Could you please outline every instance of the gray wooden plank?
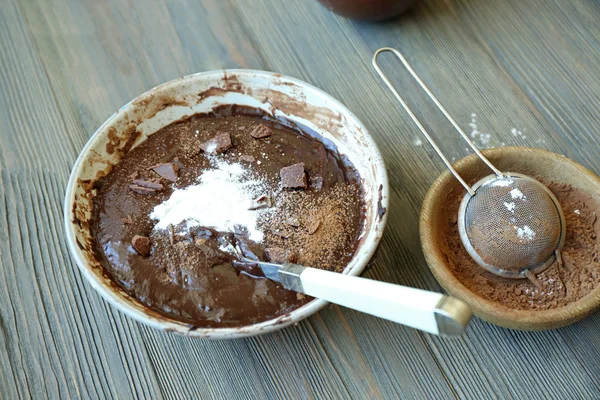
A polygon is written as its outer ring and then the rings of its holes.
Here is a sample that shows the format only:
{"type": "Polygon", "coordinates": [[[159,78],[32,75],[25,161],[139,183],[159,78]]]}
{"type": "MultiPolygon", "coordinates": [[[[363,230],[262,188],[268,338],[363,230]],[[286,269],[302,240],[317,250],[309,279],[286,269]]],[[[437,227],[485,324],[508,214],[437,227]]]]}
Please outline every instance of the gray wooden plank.
{"type": "MultiPolygon", "coordinates": [[[[321,373],[326,372],[324,376],[328,376],[330,380],[323,380],[322,374],[316,374],[310,369],[312,365],[307,358],[304,364],[306,368],[293,367],[287,358],[280,359],[282,351],[292,348],[299,360],[306,349],[304,342],[310,342],[311,337],[305,332],[300,339],[294,340],[287,345],[283,347],[277,342],[257,340],[250,347],[259,367],[264,365],[263,369],[259,368],[264,385],[273,393],[279,393],[279,397],[286,393],[290,393],[290,386],[277,381],[277,375],[270,375],[265,369],[280,371],[292,370],[298,381],[295,392],[301,397],[310,393],[328,393],[335,397],[345,393],[332,384],[335,371],[330,361],[324,359],[321,373]]],[[[69,37],[69,45],[62,48],[52,45],[53,36],[45,34],[46,29],[40,29],[35,35],[43,59],[54,84],[58,99],[72,97],[86,101],[90,96],[78,87],[73,87],[67,82],[71,79],[78,80],[78,75],[85,71],[80,63],[69,63],[69,49],[78,48],[91,48],[95,54],[102,54],[109,59],[117,58],[118,49],[114,51],[110,46],[91,43],[78,43],[77,37],[69,37]],[[59,60],[64,57],[66,62],[56,65],[55,52],[60,54],[59,60]]],[[[156,358],[154,369],[161,378],[161,385],[169,385],[170,389],[184,390],[187,384],[187,390],[180,393],[209,393],[216,396],[216,392],[203,392],[196,386],[189,383],[194,380],[202,382],[203,375],[211,372],[206,366],[200,371],[187,367],[179,362],[167,362],[166,355],[162,354],[160,358],[156,358]]],[[[37,9],[26,9],[30,25],[42,26],[55,31],[65,30],[74,31],[77,27],[63,24],[73,20],[73,11],[69,15],[69,7],[58,7],[59,11],[47,14],[39,14],[37,9]],[[54,15],[61,15],[60,19],[54,15]]],[[[113,68],[110,73],[116,76],[113,82],[101,72],[99,77],[87,78],[89,86],[95,87],[102,85],[110,87],[118,85],[122,86],[124,82],[120,82],[119,70],[113,68]]],[[[153,53],[141,43],[129,44],[144,53],[141,57],[158,64],[162,61],[162,55],[158,52],[153,53]]],[[[195,15],[181,3],[177,2],[176,6],[170,6],[169,13],[176,16],[184,15],[195,15]]],[[[186,30],[187,40],[193,41],[200,37],[205,36],[206,32],[201,30],[197,32],[186,30]]],[[[212,60],[196,59],[203,64],[197,69],[215,68],[211,65],[212,60]]],[[[319,344],[315,343],[316,348],[310,347],[312,354],[327,354],[321,349],[319,344]]],[[[154,28],[155,21],[151,15],[145,21],[148,30],[154,28]]],[[[135,26],[139,33],[135,37],[144,38],[145,26],[135,26]]],[[[110,23],[105,28],[108,32],[101,32],[101,36],[116,28],[110,23]]],[[[211,352],[206,351],[202,354],[209,354],[218,359],[218,353],[216,349],[211,352]]],[[[146,347],[156,349],[165,344],[158,342],[146,347]]],[[[115,102],[122,101],[118,99],[119,90],[115,87],[115,92],[111,92],[115,98],[115,102]]],[[[248,66],[257,61],[251,61],[257,54],[250,52],[248,66]]],[[[117,6],[110,15],[125,13],[117,6]]],[[[220,373],[219,378],[223,381],[225,371],[214,368],[220,373]]],[[[84,14],[81,18],[88,27],[87,18],[84,14]]],[[[360,372],[364,372],[363,376],[370,372],[366,371],[358,371],[357,376],[361,376],[360,372]]],[[[172,39],[164,38],[165,42],[174,43],[172,39]]],[[[206,54],[214,54],[216,49],[212,49],[206,54]]],[[[226,378],[231,380],[233,376],[229,372],[226,378]]],[[[131,36],[124,35],[129,40],[135,41],[131,36]]],[[[358,350],[354,349],[355,356],[359,356],[358,350]]],[[[181,63],[185,66],[185,60],[181,59],[181,63]]],[[[141,92],[144,88],[140,87],[137,92],[141,92]]],[[[84,36],[82,41],[90,40],[84,36]]],[[[338,385],[343,386],[340,381],[336,381],[338,385]]],[[[109,12],[102,9],[103,14],[109,12]]],[[[283,376],[291,375],[286,372],[283,376]]],[[[81,13],[81,8],[76,10],[81,13]]],[[[163,35],[169,36],[168,32],[163,35]]],[[[98,92],[93,95],[98,96],[98,92]]]]}
{"type": "MultiPolygon", "coordinates": [[[[205,359],[198,363],[192,356],[189,365],[182,363],[182,355],[189,353],[181,350],[189,345],[188,338],[174,346],[169,345],[162,336],[157,336],[163,340],[156,341],[156,337],[143,344],[152,352],[150,356],[155,356],[157,348],[173,349],[178,351],[180,357],[168,360],[167,355],[160,353],[162,357],[156,358],[153,368],[161,378],[160,384],[164,391],[171,394],[175,393],[195,395],[202,395],[213,398],[219,396],[226,397],[233,392],[242,397],[259,397],[261,392],[256,392],[261,386],[252,385],[252,382],[243,381],[249,376],[247,370],[253,371],[257,368],[237,364],[229,366],[224,366],[218,363],[223,360],[221,346],[207,346],[201,353],[210,354],[211,364],[205,359]],[[246,389],[234,390],[227,389],[227,382],[234,388],[238,383],[246,389]],[[235,380],[231,371],[238,369],[240,381],[235,380]],[[214,379],[207,380],[209,376],[214,379]],[[203,380],[207,385],[202,385],[203,380]],[[222,383],[218,385],[213,382],[222,383]]],[[[67,81],[82,68],[81,63],[68,63],[68,51],[74,47],[86,48],[87,44],[77,43],[71,43],[67,46],[62,48],[55,47],[48,43],[52,37],[44,33],[46,29],[41,29],[34,32],[39,42],[38,47],[48,49],[48,53],[41,51],[42,56],[54,54],[55,50],[67,59],[67,64],[55,66],[56,59],[50,57],[47,63],[48,73],[51,77],[58,99],[71,97],[86,99],[89,95],[85,92],[85,88],[73,87],[67,81]],[[64,69],[69,67],[77,69],[65,74],[64,69]]],[[[73,21],[72,15],[69,15],[69,7],[59,7],[58,13],[44,14],[42,19],[37,9],[28,10],[30,25],[43,26],[56,30],[74,30],[76,26],[62,26],[63,21],[73,21]],[[56,15],[61,15],[60,19],[49,19],[56,15]]],[[[148,23],[146,31],[143,27],[135,27],[139,31],[136,37],[143,38],[145,32],[151,33],[150,30],[155,28],[152,23],[157,21],[150,16],[146,19],[148,23]]],[[[98,46],[97,53],[108,52],[107,58],[112,59],[121,56],[112,52],[117,53],[121,50],[98,46]]],[[[162,54],[150,51],[142,56],[153,62],[160,63],[163,58],[162,54]]],[[[104,76],[96,78],[87,78],[88,85],[99,87],[104,76]]],[[[180,3],[178,8],[172,6],[169,12],[177,14],[185,13],[186,9],[180,3]]],[[[137,43],[131,36],[123,35],[133,42],[129,46],[146,49],[143,43],[137,43]]],[[[118,78],[113,82],[107,82],[108,87],[122,85],[118,78]]],[[[110,14],[119,15],[126,12],[117,7],[110,14]]],[[[201,59],[204,65],[210,66],[211,60],[201,59]]],[[[115,108],[119,102],[124,102],[124,99],[119,99],[115,95],[115,108]]],[[[108,25],[106,34],[116,27],[108,25]]],[[[126,333],[118,332],[118,337],[126,337],[126,333]]],[[[195,35],[205,35],[205,31],[198,31],[195,35]]],[[[137,91],[141,92],[145,89],[141,84],[137,91]]],[[[216,54],[214,48],[206,54],[216,54]]],[[[165,80],[170,78],[161,77],[156,80],[165,80]]],[[[80,111],[76,109],[72,112],[76,115],[80,111]]],[[[239,350],[231,354],[240,354],[239,350]]],[[[185,65],[185,61],[181,61],[181,65],[185,65]]],[[[103,8],[101,12],[108,13],[103,8]]],[[[155,15],[165,15],[159,12],[155,15]]],[[[126,353],[126,347],[121,350],[126,353]]],[[[113,329],[119,328],[116,324],[113,329]]],[[[81,8],[76,11],[81,13],[81,8]]],[[[302,392],[308,389],[302,388],[302,392]]],[[[114,92],[119,94],[118,89],[114,92]]],[[[71,105],[65,104],[66,108],[71,105]]],[[[83,17],[84,22],[87,22],[83,17]]],[[[168,36],[163,32],[162,34],[168,36]]]]}
{"type": "Polygon", "coordinates": [[[197,398],[224,399],[265,398],[269,397],[269,392],[261,377],[262,372],[253,361],[252,354],[243,340],[229,341],[215,341],[195,340],[155,331],[149,328],[144,328],[144,339],[143,343],[151,353],[153,367],[157,372],[162,390],[166,398],[197,398]]]}
{"type": "Polygon", "coordinates": [[[106,306],[90,288],[84,287],[74,265],[70,260],[62,235],[62,205],[63,189],[76,151],[54,99],[53,93],[19,7],[12,0],[0,6],[0,52],[3,56],[0,62],[0,120],[5,128],[0,143],[2,191],[2,258],[1,262],[3,293],[0,310],[3,327],[3,342],[6,349],[2,363],[11,367],[3,372],[3,381],[8,381],[6,398],[49,397],[58,398],[77,397],[96,398],[100,397],[131,396],[136,388],[144,390],[147,395],[157,397],[156,388],[149,377],[140,378],[137,372],[129,383],[115,351],[115,338],[105,334],[111,332],[105,329],[111,314],[106,312],[106,306]],[[142,389],[140,382],[147,380],[142,389]]]}
{"type": "MultiPolygon", "coordinates": [[[[415,286],[436,288],[428,279],[426,269],[411,266],[423,266],[418,243],[418,207],[429,181],[434,180],[437,160],[431,163],[429,150],[415,147],[412,140],[415,130],[409,120],[389,101],[376,101],[377,108],[383,110],[382,115],[372,115],[373,108],[368,110],[369,115],[362,115],[369,92],[381,92],[380,98],[392,99],[385,91],[377,89],[378,82],[360,75],[368,70],[369,53],[384,45],[395,45],[404,49],[425,79],[434,83],[434,90],[466,129],[472,112],[477,112],[479,129],[493,133],[493,146],[501,143],[533,145],[565,153],[570,147],[568,142],[546,122],[523,96],[513,77],[499,66],[488,51],[455,15],[450,4],[431,2],[416,10],[400,24],[374,25],[336,20],[341,25],[352,24],[358,37],[346,34],[346,39],[365,50],[361,59],[352,55],[353,49],[342,42],[336,44],[339,50],[333,65],[328,53],[335,41],[329,39],[326,33],[315,29],[303,33],[305,42],[318,41],[324,46],[312,48],[312,55],[301,54],[304,62],[310,64],[314,75],[308,79],[317,79],[319,87],[336,86],[325,90],[341,92],[338,96],[366,122],[371,121],[376,130],[375,139],[381,143],[391,176],[394,208],[390,210],[390,225],[395,227],[388,230],[379,257],[384,259],[380,265],[407,265],[409,269],[375,268],[369,273],[380,279],[407,283],[415,286]],[[527,131],[527,138],[512,136],[512,127],[527,131]],[[347,68],[340,72],[335,64],[365,68],[347,68]],[[340,90],[340,73],[348,83],[340,90]]],[[[542,380],[525,374],[535,360],[517,358],[523,352],[537,353],[545,349],[544,341],[550,338],[558,343],[546,359],[549,369],[560,368],[562,359],[573,360],[577,352],[564,345],[556,333],[524,334],[522,340],[531,345],[516,349],[508,345],[514,340],[510,331],[496,329],[478,321],[479,335],[470,334],[467,340],[448,342],[441,340],[444,345],[441,352],[436,338],[428,338],[448,377],[461,396],[478,397],[495,393],[504,397],[535,397],[541,393],[557,398],[596,396],[598,388],[591,381],[584,365],[572,363],[568,380],[576,385],[545,379],[553,373],[544,374],[542,380]],[[487,335],[495,335],[502,352],[489,351],[485,359],[482,355],[487,335]],[[511,354],[515,357],[506,365],[506,354],[511,354]],[[448,363],[449,354],[458,355],[448,363]],[[521,374],[513,374],[511,370],[518,370],[521,374]],[[479,351],[472,356],[473,348],[479,351]]],[[[455,158],[464,153],[464,145],[454,145],[456,136],[446,134],[449,130],[439,115],[431,110],[415,88],[405,77],[398,77],[399,86],[408,89],[417,111],[439,136],[446,135],[441,141],[455,158]]],[[[275,38],[270,42],[266,33],[260,42],[272,44],[273,51],[282,51],[275,38]]],[[[278,56],[279,61],[294,58],[294,48],[285,48],[285,57],[278,56]]],[[[388,70],[401,74],[402,70],[387,61],[388,70]]],[[[259,13],[262,24],[268,25],[269,16],[259,13]]],[[[285,16],[281,14],[283,25],[287,27],[285,16]]],[[[590,330],[585,336],[594,336],[590,330]]]]}
{"type": "MultiPolygon", "coordinates": [[[[284,7],[273,8],[268,1],[251,3],[240,2],[240,8],[248,30],[252,32],[260,42],[263,56],[270,61],[272,69],[305,79],[337,97],[349,106],[366,123],[373,119],[363,115],[371,113],[367,100],[372,100],[373,108],[379,107],[372,89],[379,87],[370,68],[370,52],[362,47],[356,47],[348,40],[352,33],[343,27],[349,23],[325,11],[317,4],[288,4],[284,7]],[[311,21],[310,30],[297,21],[311,21]],[[336,49],[335,57],[330,56],[332,49],[336,49]],[[339,23],[341,29],[330,29],[339,23]],[[290,38],[294,38],[293,44],[285,39],[290,38]]],[[[357,349],[362,350],[377,369],[377,351],[389,352],[393,348],[403,348],[402,357],[383,357],[378,361],[384,366],[375,373],[381,387],[391,388],[386,397],[413,396],[421,390],[435,397],[449,397],[453,392],[440,374],[436,378],[437,364],[430,356],[427,344],[422,341],[421,334],[410,330],[376,322],[365,316],[355,317],[356,324],[348,325],[349,334],[355,334],[360,327],[368,326],[368,333],[361,337],[367,342],[364,348],[354,346],[350,343],[345,347],[348,357],[359,358],[363,355],[355,355],[357,349]],[[388,367],[399,372],[387,378],[384,372],[388,367]],[[376,343],[386,343],[381,349],[376,343]],[[427,371],[429,374],[412,371],[427,371]],[[393,344],[388,341],[391,336],[393,344]]],[[[418,234],[415,213],[417,208],[397,198],[396,188],[400,185],[393,183],[391,201],[396,209],[390,211],[390,226],[379,252],[376,270],[383,269],[385,273],[373,276],[384,280],[407,283],[407,278],[413,271],[405,268],[394,277],[394,264],[418,265],[410,254],[405,253],[404,247],[418,251],[418,234]],[[402,245],[398,239],[398,230],[410,230],[414,235],[402,245]],[[411,208],[415,224],[408,224],[404,208],[411,208]]],[[[394,151],[403,144],[398,135],[379,135],[377,131],[374,138],[380,143],[387,161],[397,162],[404,152],[394,151]]],[[[422,281],[435,285],[433,278],[421,271],[408,283],[423,287],[428,285],[422,281]]],[[[391,179],[397,181],[398,177],[392,174],[391,179]]],[[[388,163],[388,170],[394,170],[388,163]]],[[[328,320],[327,325],[335,323],[328,320]]],[[[333,321],[337,316],[330,316],[333,321]]]]}
{"type": "Polygon", "coordinates": [[[312,334],[312,329],[309,322],[305,321],[293,328],[285,331],[250,339],[248,345],[257,363],[268,373],[264,377],[265,381],[272,389],[271,393],[277,393],[277,398],[300,398],[305,399],[314,398],[337,399],[350,397],[351,395],[320,344],[312,334]]]}
{"type": "MultiPolygon", "coordinates": [[[[390,172],[391,202],[389,225],[375,267],[366,275],[377,279],[440,290],[425,266],[418,239],[418,213],[424,193],[443,166],[426,145],[416,145],[417,131],[370,69],[370,55],[378,46],[399,46],[465,129],[476,112],[479,129],[493,134],[489,145],[526,144],[562,152],[591,166],[598,157],[596,118],[598,79],[591,68],[597,64],[598,27],[587,27],[598,11],[592,3],[580,0],[565,5],[557,0],[541,2],[462,0],[424,2],[405,17],[380,25],[352,22],[328,13],[315,2],[221,1],[216,0],[133,3],[115,0],[105,2],[57,0],[51,3],[38,0],[0,7],[0,122],[21,136],[0,134],[0,261],[0,288],[9,295],[0,299],[0,348],[0,389],[4,398],[47,395],[84,397],[321,398],[452,398],[597,397],[599,364],[597,329],[600,320],[597,315],[569,328],[547,333],[514,333],[476,320],[466,338],[451,341],[429,336],[334,306],[296,327],[272,335],[231,342],[208,342],[166,335],[140,326],[107,305],[84,283],[69,258],[61,234],[61,196],[70,165],[93,130],[120,105],[154,85],[187,73],[225,67],[261,68],[286,73],[314,83],[343,101],[367,124],[381,148],[390,172]],[[527,137],[512,137],[512,127],[526,132],[527,137]],[[532,367],[543,371],[539,379],[528,373],[532,367]],[[581,151],[573,150],[578,139],[586,146],[581,151]],[[561,36],[556,26],[570,26],[561,36]]],[[[385,59],[384,64],[453,159],[467,154],[446,124],[396,65],[385,59]]]]}
{"type": "Polygon", "coordinates": [[[473,33],[484,45],[495,62],[511,75],[515,83],[522,91],[522,96],[536,108],[540,118],[564,140],[563,151],[569,156],[594,168],[600,155],[600,144],[597,132],[600,127],[597,112],[600,102],[597,94],[600,87],[600,79],[596,72],[599,61],[600,29],[594,22],[600,15],[600,8],[592,1],[558,2],[531,1],[527,2],[509,1],[497,4],[481,1],[467,2],[457,1],[456,13],[462,21],[470,21],[469,27],[473,33]]]}
{"type": "Polygon", "coordinates": [[[356,392],[359,398],[421,398],[425,395],[430,398],[453,398],[456,394],[455,390],[449,386],[437,365],[436,361],[421,338],[412,336],[410,329],[336,306],[332,306],[310,321],[319,328],[314,330],[324,344],[325,348],[344,374],[348,376],[347,382],[357,386],[356,392]],[[363,363],[371,372],[376,385],[370,384],[356,367],[364,368],[363,363]],[[354,360],[355,349],[359,349],[361,358],[354,360]]]}
{"type": "MultiPolygon", "coordinates": [[[[475,35],[470,34],[471,18],[458,18],[451,3],[432,2],[414,11],[406,25],[389,27],[357,25],[357,33],[375,48],[384,37],[390,43],[390,34],[395,35],[392,44],[403,48],[427,82],[441,82],[447,89],[433,89],[455,116],[468,113],[470,109],[487,118],[489,126],[504,127],[501,131],[508,132],[511,125],[527,131],[527,137],[515,142],[508,134],[507,144],[512,142],[546,148],[563,153],[572,148],[562,132],[554,130],[528,98],[524,96],[514,77],[496,59],[485,44],[480,45],[475,35]],[[481,91],[489,89],[497,98],[481,91]],[[469,69],[460,66],[470,61],[469,69]],[[442,35],[451,37],[443,40],[438,39],[442,35]],[[481,70],[488,76],[483,80],[481,70]],[[409,35],[410,41],[401,40],[409,35]]],[[[504,397],[533,398],[543,393],[547,398],[586,398],[598,396],[598,387],[590,378],[593,374],[582,361],[571,363],[575,359],[594,359],[590,353],[588,358],[579,353],[582,349],[573,350],[561,337],[566,330],[539,334],[525,333],[519,334],[519,345],[514,345],[514,333],[477,321],[465,340],[448,342],[431,337],[426,338],[436,353],[448,378],[463,396],[472,397],[492,392],[504,397]],[[566,381],[551,379],[553,373],[544,371],[540,379],[527,373],[534,365],[551,371],[554,367],[563,371],[565,362],[573,364],[566,381]],[[532,358],[523,360],[521,354],[547,354],[543,361],[532,358]],[[474,381],[481,378],[486,379],[490,387],[476,387],[471,391],[474,381]],[[449,363],[448,354],[456,354],[449,363]],[[548,341],[555,343],[549,351],[548,341]],[[490,348],[491,340],[497,344],[490,348]]],[[[499,26],[517,14],[509,9],[513,5],[487,2],[485,6],[489,9],[488,20],[478,19],[478,24],[487,35],[503,43],[511,42],[517,49],[521,43],[513,38],[512,30],[501,38],[495,38],[497,30],[488,28],[493,21],[499,26]],[[503,7],[506,19],[498,18],[497,7],[503,7]]],[[[586,338],[594,337],[594,330],[577,335],[577,341],[588,344],[586,338]]],[[[473,1],[462,4],[465,8],[482,6],[484,2],[473,1]]],[[[522,41],[532,42],[531,37],[521,37],[522,41]]],[[[442,140],[445,149],[453,147],[442,140]]],[[[531,22],[524,17],[523,25],[531,22]]],[[[416,110],[422,111],[420,102],[416,110]]],[[[411,87],[406,82],[403,87],[411,87]]],[[[575,326],[584,326],[584,322],[575,326]]]]}

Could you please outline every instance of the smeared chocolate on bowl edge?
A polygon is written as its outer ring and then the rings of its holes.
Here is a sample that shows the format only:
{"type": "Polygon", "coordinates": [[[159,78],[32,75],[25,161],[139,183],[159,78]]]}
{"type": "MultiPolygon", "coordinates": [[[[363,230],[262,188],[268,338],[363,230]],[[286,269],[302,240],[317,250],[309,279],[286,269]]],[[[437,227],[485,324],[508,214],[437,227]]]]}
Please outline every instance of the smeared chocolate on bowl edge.
{"type": "Polygon", "coordinates": [[[95,243],[95,253],[112,279],[140,302],[160,313],[198,327],[234,327],[265,321],[288,313],[310,300],[253,273],[235,267],[236,260],[232,255],[220,249],[225,242],[238,243],[246,255],[264,260],[277,256],[277,261],[301,262],[315,267],[341,271],[353,256],[364,219],[364,209],[358,174],[345,158],[304,132],[284,126],[280,122],[267,119],[261,111],[239,106],[222,106],[210,113],[196,115],[163,128],[131,151],[104,177],[97,182],[98,192],[95,198],[91,230],[95,243]],[[218,232],[208,227],[198,227],[180,234],[182,226],[173,226],[165,230],[155,230],[149,215],[155,206],[168,199],[175,187],[179,189],[195,184],[204,170],[213,168],[206,153],[207,142],[229,134],[232,146],[218,139],[218,155],[210,155],[230,163],[236,162],[264,177],[270,190],[263,199],[257,199],[257,206],[273,208],[272,214],[259,220],[258,227],[266,234],[262,244],[251,242],[242,231],[234,233],[218,232]],[[305,186],[301,173],[298,188],[287,188],[282,184],[281,169],[301,163],[305,166],[305,186]],[[151,250],[148,254],[145,237],[149,239],[151,250]]]}

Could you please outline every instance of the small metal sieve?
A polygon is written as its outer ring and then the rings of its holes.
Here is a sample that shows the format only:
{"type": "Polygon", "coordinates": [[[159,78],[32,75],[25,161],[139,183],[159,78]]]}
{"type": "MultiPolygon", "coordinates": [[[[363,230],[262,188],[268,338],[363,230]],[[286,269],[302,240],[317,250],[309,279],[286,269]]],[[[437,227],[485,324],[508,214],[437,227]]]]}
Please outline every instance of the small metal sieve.
{"type": "Polygon", "coordinates": [[[528,278],[534,280],[533,276],[543,271],[557,261],[561,262],[560,253],[564,243],[566,230],[564,214],[558,200],[546,186],[533,178],[522,174],[501,172],[485,157],[434,96],[398,50],[391,48],[380,48],[373,56],[373,66],[450,171],[467,191],[461,203],[458,214],[458,225],[461,241],[470,255],[480,266],[497,275],[509,278],[528,278]],[[393,52],[416,81],[481,160],[493,171],[492,175],[487,176],[471,186],[459,175],[383,72],[377,62],[377,56],[383,52],[393,52]]]}

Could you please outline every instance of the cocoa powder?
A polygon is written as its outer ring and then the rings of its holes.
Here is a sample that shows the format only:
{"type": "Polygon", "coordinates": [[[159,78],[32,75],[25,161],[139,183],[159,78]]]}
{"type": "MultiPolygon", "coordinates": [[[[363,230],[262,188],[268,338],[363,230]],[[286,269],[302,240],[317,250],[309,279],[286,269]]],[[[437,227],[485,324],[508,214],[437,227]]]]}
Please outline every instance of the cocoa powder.
{"type": "Polygon", "coordinates": [[[318,197],[304,191],[281,191],[277,197],[277,213],[267,215],[258,225],[266,232],[264,242],[267,247],[280,248],[288,250],[288,262],[293,262],[312,267],[337,271],[342,271],[352,257],[360,228],[361,211],[360,196],[360,187],[354,183],[339,183],[318,197]]]}
{"type": "Polygon", "coordinates": [[[526,279],[513,280],[501,278],[486,271],[473,261],[462,244],[458,232],[457,219],[458,209],[465,191],[456,191],[448,195],[448,205],[445,216],[446,223],[442,227],[444,240],[442,251],[453,274],[466,288],[485,299],[499,303],[509,308],[523,310],[547,310],[565,306],[584,297],[600,284],[600,264],[597,215],[600,210],[600,204],[587,193],[568,184],[543,181],[559,200],[564,212],[566,221],[566,238],[562,254],[563,264],[554,263],[550,268],[536,276],[537,285],[526,279]]]}

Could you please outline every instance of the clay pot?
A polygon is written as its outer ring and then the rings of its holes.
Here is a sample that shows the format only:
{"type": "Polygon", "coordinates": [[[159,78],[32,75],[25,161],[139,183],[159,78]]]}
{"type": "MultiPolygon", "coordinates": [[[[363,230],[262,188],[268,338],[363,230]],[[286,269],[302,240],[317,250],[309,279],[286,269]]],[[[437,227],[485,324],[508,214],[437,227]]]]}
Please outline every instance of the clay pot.
{"type": "Polygon", "coordinates": [[[400,14],[405,11],[417,1],[415,0],[319,0],[320,3],[330,10],[340,15],[354,19],[374,21],[379,21],[391,18],[400,14]]]}

